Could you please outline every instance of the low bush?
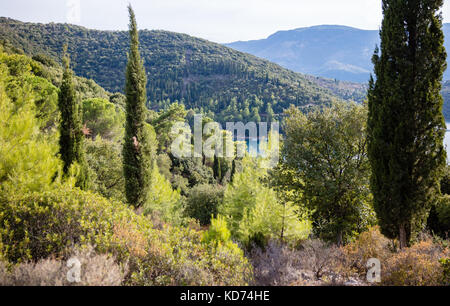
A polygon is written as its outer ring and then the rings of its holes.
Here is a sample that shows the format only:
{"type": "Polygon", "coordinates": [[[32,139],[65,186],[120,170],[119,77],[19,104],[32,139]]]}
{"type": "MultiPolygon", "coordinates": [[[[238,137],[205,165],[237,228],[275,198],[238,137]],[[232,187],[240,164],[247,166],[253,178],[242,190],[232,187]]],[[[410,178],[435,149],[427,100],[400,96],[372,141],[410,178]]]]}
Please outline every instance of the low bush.
{"type": "Polygon", "coordinates": [[[441,265],[443,269],[443,285],[448,286],[450,285],[450,258],[442,258],[440,261],[441,265]]]}
{"type": "Polygon", "coordinates": [[[0,257],[11,264],[24,264],[27,270],[39,271],[39,266],[25,265],[26,262],[40,263],[46,267],[52,266],[51,271],[60,271],[55,261],[44,261],[52,257],[58,260],[67,260],[71,254],[72,245],[83,249],[93,244],[98,255],[111,254],[119,265],[129,264],[129,269],[124,278],[124,284],[131,285],[247,285],[252,276],[251,268],[240,249],[234,244],[216,244],[203,241],[203,232],[183,227],[164,226],[161,230],[155,229],[148,218],[138,214],[120,202],[109,201],[97,195],[68,187],[62,187],[57,190],[20,196],[15,199],[4,200],[0,204],[0,223],[4,225],[0,230],[0,257]]]}
{"type": "Polygon", "coordinates": [[[271,240],[264,249],[260,248],[255,248],[250,252],[250,256],[254,269],[254,276],[256,285],[269,286],[275,285],[277,286],[296,285],[318,285],[326,283],[333,283],[337,276],[337,264],[340,258],[340,252],[338,248],[332,245],[327,244],[320,240],[314,239],[305,241],[297,248],[293,248],[286,244],[278,241],[271,240]]]}
{"type": "Polygon", "coordinates": [[[219,206],[223,199],[224,193],[224,188],[220,186],[216,185],[208,185],[204,184],[193,187],[189,193],[185,210],[187,215],[198,220],[202,226],[208,226],[211,222],[211,217],[215,217],[217,214],[219,206]]]}
{"type": "Polygon", "coordinates": [[[391,255],[389,248],[389,239],[382,235],[378,226],[371,228],[367,231],[360,234],[355,241],[341,248],[342,255],[340,264],[341,270],[340,272],[348,276],[355,273],[361,276],[365,275],[367,271],[366,265],[370,258],[375,258],[383,262],[391,255]]]}
{"type": "Polygon", "coordinates": [[[130,264],[133,271],[128,284],[133,285],[167,286],[178,285],[191,285],[202,286],[206,285],[229,286],[237,286],[246,285],[252,280],[252,269],[242,251],[233,243],[216,243],[212,240],[203,240],[203,233],[186,228],[172,227],[165,226],[159,233],[160,239],[157,244],[153,243],[144,256],[132,259],[130,264]]]}
{"type": "Polygon", "coordinates": [[[262,286],[285,286],[290,285],[294,282],[298,281],[301,273],[302,263],[300,259],[297,255],[296,251],[276,241],[269,241],[265,248],[255,248],[251,250],[250,255],[254,270],[255,285],[262,286]]]}
{"type": "Polygon", "coordinates": [[[10,267],[4,262],[0,262],[0,286],[118,286],[123,283],[127,270],[127,265],[119,266],[113,257],[105,254],[96,254],[92,246],[82,249],[75,250],[70,257],[79,261],[80,265],[79,275],[79,280],[73,279],[69,280],[68,276],[77,277],[76,275],[69,274],[73,266],[67,264],[68,262],[64,260],[51,258],[46,259],[42,259],[35,263],[31,262],[22,263],[15,266],[10,267]]]}
{"type": "Polygon", "coordinates": [[[129,222],[139,224],[141,231],[151,231],[151,223],[144,218],[135,214],[132,210],[119,202],[109,201],[97,195],[68,187],[61,186],[61,188],[40,193],[36,192],[2,201],[0,205],[0,223],[4,225],[0,229],[0,252],[4,258],[13,263],[17,262],[43,259],[52,255],[58,257],[66,257],[68,248],[74,245],[85,245],[89,244],[96,245],[97,250],[104,251],[110,250],[114,246],[112,242],[113,230],[116,224],[129,222]]]}
{"type": "Polygon", "coordinates": [[[440,260],[449,256],[449,250],[444,248],[440,245],[433,242],[430,240],[420,242],[389,257],[382,264],[382,269],[381,273],[382,285],[391,286],[433,286],[446,285],[444,279],[445,265],[441,264],[440,260]]]}

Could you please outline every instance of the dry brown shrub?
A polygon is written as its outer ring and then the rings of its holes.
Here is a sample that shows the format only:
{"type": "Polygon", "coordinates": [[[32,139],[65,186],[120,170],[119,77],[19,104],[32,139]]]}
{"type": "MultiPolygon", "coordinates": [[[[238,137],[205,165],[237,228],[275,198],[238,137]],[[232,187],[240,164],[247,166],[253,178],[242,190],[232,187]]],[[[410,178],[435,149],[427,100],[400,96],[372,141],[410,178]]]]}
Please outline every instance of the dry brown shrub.
{"type": "Polygon", "coordinates": [[[265,249],[255,249],[249,254],[254,268],[254,275],[256,284],[266,286],[279,286],[294,285],[298,286],[309,285],[318,285],[325,281],[329,281],[335,277],[335,273],[336,261],[339,257],[340,253],[337,247],[328,245],[322,241],[318,240],[307,240],[297,249],[293,249],[286,245],[271,240],[265,249]]]}
{"type": "Polygon", "coordinates": [[[305,242],[302,246],[303,250],[301,252],[304,264],[304,268],[311,270],[314,274],[315,278],[319,280],[325,277],[328,279],[335,278],[336,274],[336,268],[337,264],[340,260],[341,254],[339,248],[334,245],[329,245],[322,241],[317,239],[313,239],[305,242]]]}
{"type": "Polygon", "coordinates": [[[30,262],[18,264],[14,266],[10,266],[4,262],[0,262],[0,285],[3,286],[118,286],[122,284],[127,271],[127,266],[119,266],[111,256],[105,255],[100,255],[95,253],[93,247],[88,247],[81,250],[74,250],[72,253],[72,258],[76,258],[81,263],[80,278],[80,282],[70,282],[68,279],[68,273],[71,268],[67,266],[67,261],[53,258],[42,259],[35,263],[30,262]]]}
{"type": "Polygon", "coordinates": [[[449,248],[445,248],[438,244],[432,242],[432,240],[422,241],[411,247],[403,250],[387,258],[382,265],[382,285],[393,286],[435,286],[446,285],[444,282],[444,269],[439,260],[450,256],[449,248]]]}
{"type": "Polygon", "coordinates": [[[375,258],[383,262],[390,256],[389,243],[391,241],[381,234],[378,226],[371,228],[367,231],[360,234],[357,240],[341,248],[341,256],[338,269],[341,274],[347,277],[354,274],[361,276],[365,275],[367,271],[367,263],[370,258],[375,258]]]}
{"type": "Polygon", "coordinates": [[[257,248],[253,249],[250,255],[254,270],[254,276],[256,284],[260,286],[284,286],[296,281],[300,278],[299,272],[301,268],[301,263],[295,251],[286,246],[274,241],[270,241],[265,249],[257,248]]]}
{"type": "Polygon", "coordinates": [[[137,226],[136,224],[132,223],[121,222],[114,225],[113,234],[113,240],[116,244],[121,246],[128,254],[129,255],[139,257],[143,257],[147,255],[148,239],[137,226]]]}

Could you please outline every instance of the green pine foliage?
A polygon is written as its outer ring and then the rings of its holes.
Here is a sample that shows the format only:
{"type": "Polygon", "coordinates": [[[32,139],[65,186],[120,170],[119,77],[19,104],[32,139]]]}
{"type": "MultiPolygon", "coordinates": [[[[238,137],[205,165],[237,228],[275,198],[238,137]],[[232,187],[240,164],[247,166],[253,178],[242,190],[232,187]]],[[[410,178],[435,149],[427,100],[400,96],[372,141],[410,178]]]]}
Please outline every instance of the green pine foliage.
{"type": "Polygon", "coordinates": [[[399,238],[401,247],[405,247],[411,240],[416,232],[422,230],[435,196],[439,193],[438,183],[446,158],[443,141],[446,128],[442,113],[443,101],[440,91],[443,72],[446,67],[446,53],[443,45],[442,18],[439,12],[443,4],[442,0],[398,1],[394,0],[384,0],[383,5],[384,17],[381,32],[381,47],[375,51],[374,58],[376,80],[371,80],[369,92],[369,117],[368,121],[369,139],[369,155],[373,171],[371,182],[375,207],[383,235],[392,238],[399,238]]]}
{"type": "Polygon", "coordinates": [[[0,48],[0,62],[6,66],[8,70],[8,75],[6,79],[7,83],[7,94],[13,102],[17,103],[23,100],[23,89],[28,88],[32,97],[36,108],[36,113],[42,130],[51,131],[56,125],[59,120],[58,99],[58,88],[53,85],[48,79],[44,77],[46,68],[39,63],[26,56],[17,54],[7,54],[0,48]]]}
{"type": "Polygon", "coordinates": [[[123,138],[123,134],[125,118],[125,112],[120,106],[102,98],[90,98],[82,101],[83,111],[83,122],[89,137],[94,138],[98,136],[108,140],[115,140],[123,138]]]}
{"type": "Polygon", "coordinates": [[[156,219],[157,217],[160,221],[176,225],[179,225],[183,223],[183,209],[181,196],[179,190],[174,190],[170,182],[161,174],[155,160],[152,171],[150,189],[147,200],[143,207],[144,209],[144,214],[149,215],[156,219]]]}
{"type": "Polygon", "coordinates": [[[158,142],[158,153],[164,151],[166,152],[170,150],[170,147],[174,139],[174,135],[171,134],[171,130],[173,125],[178,122],[185,122],[187,112],[185,109],[184,105],[176,103],[171,103],[168,107],[161,110],[150,121],[151,125],[155,127],[155,132],[159,135],[158,142]]]}
{"type": "Polygon", "coordinates": [[[39,96],[39,92],[34,92],[30,84],[19,89],[15,87],[12,93],[13,99],[7,93],[7,88],[15,84],[15,77],[12,71],[1,61],[0,66],[0,198],[10,198],[29,191],[45,190],[54,184],[58,183],[59,172],[61,168],[61,162],[57,157],[58,147],[55,141],[55,133],[43,133],[41,129],[43,121],[39,117],[35,98],[39,96]]]}
{"type": "Polygon", "coordinates": [[[233,237],[249,247],[256,245],[264,246],[270,239],[280,240],[284,240],[291,243],[297,243],[308,238],[311,230],[311,226],[310,221],[304,218],[299,212],[298,208],[294,206],[291,202],[284,203],[280,203],[277,197],[276,191],[262,183],[267,177],[267,170],[260,167],[257,161],[253,160],[249,157],[245,157],[242,162],[242,172],[236,173],[233,182],[226,187],[223,202],[219,207],[219,214],[225,217],[233,237]]]}
{"type": "Polygon", "coordinates": [[[126,115],[125,136],[123,144],[123,161],[125,181],[125,191],[128,204],[136,207],[140,207],[144,205],[147,199],[149,192],[151,180],[152,163],[152,152],[155,148],[151,148],[150,137],[150,126],[145,122],[146,116],[146,87],[147,79],[143,63],[140,56],[139,45],[139,39],[135,15],[130,5],[129,7],[130,23],[129,27],[130,43],[130,51],[128,54],[128,62],[126,70],[126,80],[125,84],[126,102],[126,115]]]}

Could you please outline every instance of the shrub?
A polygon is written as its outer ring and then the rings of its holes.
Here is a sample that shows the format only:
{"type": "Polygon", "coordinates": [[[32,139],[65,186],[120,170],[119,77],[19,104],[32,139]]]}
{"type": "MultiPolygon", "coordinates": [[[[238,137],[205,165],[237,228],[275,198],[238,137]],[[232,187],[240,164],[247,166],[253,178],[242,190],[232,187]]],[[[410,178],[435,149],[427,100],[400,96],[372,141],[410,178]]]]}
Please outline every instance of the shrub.
{"type": "Polygon", "coordinates": [[[342,253],[341,269],[341,273],[348,275],[354,273],[361,275],[365,274],[367,270],[366,266],[367,262],[370,258],[376,258],[383,262],[391,255],[389,251],[389,241],[386,237],[382,235],[378,226],[371,228],[367,231],[360,234],[355,241],[345,246],[341,249],[342,253]]]}
{"type": "Polygon", "coordinates": [[[284,240],[294,243],[304,240],[309,236],[311,229],[311,225],[309,221],[302,218],[295,207],[289,202],[283,204],[279,202],[275,191],[263,184],[263,180],[267,177],[267,170],[260,168],[258,162],[247,157],[242,160],[243,171],[235,175],[232,183],[228,185],[225,191],[223,203],[219,206],[219,214],[226,216],[233,237],[250,248],[254,244],[264,246],[265,243],[271,239],[277,239],[284,240]]]}
{"type": "Polygon", "coordinates": [[[311,271],[316,279],[316,280],[320,280],[324,278],[328,281],[333,281],[336,276],[337,265],[339,261],[340,255],[340,251],[335,245],[331,245],[326,243],[321,240],[314,239],[306,241],[300,247],[299,254],[298,256],[302,259],[303,269],[311,271]]]}
{"type": "Polygon", "coordinates": [[[217,246],[217,245],[221,243],[223,244],[227,243],[231,241],[231,234],[229,230],[228,229],[226,221],[224,217],[220,216],[218,216],[218,217],[211,220],[211,225],[208,231],[204,234],[203,241],[204,242],[208,244],[213,244],[217,246]]]}
{"type": "Polygon", "coordinates": [[[185,210],[187,215],[192,218],[197,219],[201,225],[205,226],[211,224],[211,217],[215,217],[217,215],[218,209],[219,204],[222,202],[224,194],[224,188],[218,185],[208,185],[207,184],[194,186],[189,193],[185,210]]]}
{"type": "Polygon", "coordinates": [[[442,258],[440,261],[441,265],[443,269],[443,285],[448,286],[450,285],[450,258],[442,258]]]}
{"type": "Polygon", "coordinates": [[[144,257],[131,259],[130,263],[133,271],[128,284],[133,285],[157,285],[161,286],[174,285],[225,285],[232,286],[247,285],[251,279],[252,275],[251,267],[240,249],[232,243],[210,243],[204,240],[202,233],[191,229],[165,226],[159,233],[160,240],[151,246],[144,257]]]}
{"type": "Polygon", "coordinates": [[[434,243],[430,240],[423,241],[409,248],[407,248],[388,258],[382,265],[382,285],[393,286],[434,286],[445,285],[443,278],[445,267],[438,261],[449,256],[449,249],[444,249],[439,245],[434,243]]]}
{"type": "Polygon", "coordinates": [[[171,184],[159,171],[158,165],[154,161],[150,183],[150,190],[147,201],[144,205],[144,213],[153,217],[158,218],[165,222],[179,225],[183,223],[183,210],[180,192],[179,190],[174,190],[171,184]]]}
{"type": "Polygon", "coordinates": [[[117,264],[112,256],[96,254],[91,246],[80,250],[76,250],[72,253],[71,258],[76,258],[81,263],[80,270],[80,282],[70,282],[68,279],[68,273],[71,268],[67,266],[67,261],[54,259],[55,258],[42,259],[35,263],[31,262],[22,263],[9,268],[5,262],[0,262],[0,286],[69,286],[73,285],[80,286],[117,286],[123,283],[127,270],[127,265],[121,266],[117,264]]]}
{"type": "Polygon", "coordinates": [[[49,191],[31,193],[6,200],[0,201],[0,222],[3,226],[0,230],[0,252],[7,261],[16,262],[44,259],[52,255],[58,257],[67,255],[68,247],[79,244],[84,245],[91,244],[96,245],[97,249],[104,252],[116,246],[112,242],[113,230],[115,225],[123,223],[135,223],[143,233],[151,231],[151,223],[143,217],[137,215],[130,209],[121,203],[107,200],[97,195],[68,187],[63,185],[61,188],[49,191]]]}
{"type": "Polygon", "coordinates": [[[302,263],[294,250],[276,241],[268,241],[266,248],[255,248],[250,251],[250,256],[254,270],[255,285],[260,286],[285,286],[290,285],[294,282],[299,280],[301,272],[302,263]]]}
{"type": "MultiPolygon", "coordinates": [[[[202,232],[182,227],[165,226],[160,230],[154,229],[149,219],[136,213],[120,202],[109,201],[97,195],[68,187],[62,187],[61,189],[38,193],[33,193],[5,201],[0,202],[0,224],[4,224],[0,231],[0,257],[12,264],[43,260],[52,256],[58,259],[67,259],[71,254],[71,246],[77,246],[81,248],[94,244],[97,254],[111,254],[121,266],[129,261],[129,271],[125,277],[125,284],[136,285],[246,285],[251,277],[251,268],[240,249],[235,244],[229,243],[215,245],[204,241],[202,232]]],[[[56,267],[51,271],[59,271],[56,267]]],[[[47,265],[53,266],[52,262],[47,265]]]]}
{"type": "Polygon", "coordinates": [[[336,270],[338,259],[340,255],[339,249],[333,245],[329,245],[320,240],[315,239],[303,242],[297,249],[289,246],[278,241],[271,240],[264,249],[260,248],[255,248],[250,252],[250,256],[254,269],[254,276],[256,285],[266,286],[307,285],[318,285],[325,283],[333,282],[337,275],[336,270]]]}

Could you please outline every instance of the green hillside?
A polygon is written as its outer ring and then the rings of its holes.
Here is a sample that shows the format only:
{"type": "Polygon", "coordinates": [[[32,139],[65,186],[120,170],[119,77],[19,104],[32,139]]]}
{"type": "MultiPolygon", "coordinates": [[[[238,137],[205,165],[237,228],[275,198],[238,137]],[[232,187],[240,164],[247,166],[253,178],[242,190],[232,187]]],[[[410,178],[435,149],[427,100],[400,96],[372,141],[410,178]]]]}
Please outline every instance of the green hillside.
{"type": "Polygon", "coordinates": [[[446,81],[443,85],[442,93],[444,100],[443,114],[446,119],[446,121],[450,121],[450,81],[446,81]]]}
{"type": "MultiPolygon", "coordinates": [[[[151,109],[165,108],[172,101],[182,101],[188,109],[203,111],[217,120],[223,121],[232,120],[257,120],[263,115],[279,114],[291,104],[299,106],[307,106],[313,104],[327,104],[339,98],[329,90],[320,86],[309,78],[248,54],[242,53],[221,45],[186,35],[163,31],[140,31],[141,49],[148,77],[148,95],[151,109]]],[[[64,43],[68,43],[75,73],[80,76],[92,79],[110,92],[122,92],[124,82],[124,73],[128,47],[127,31],[104,31],[90,30],[82,27],[64,24],[41,24],[25,23],[5,18],[0,18],[0,34],[2,39],[14,47],[21,49],[28,55],[45,54],[58,61],[60,57],[64,43]]]]}

